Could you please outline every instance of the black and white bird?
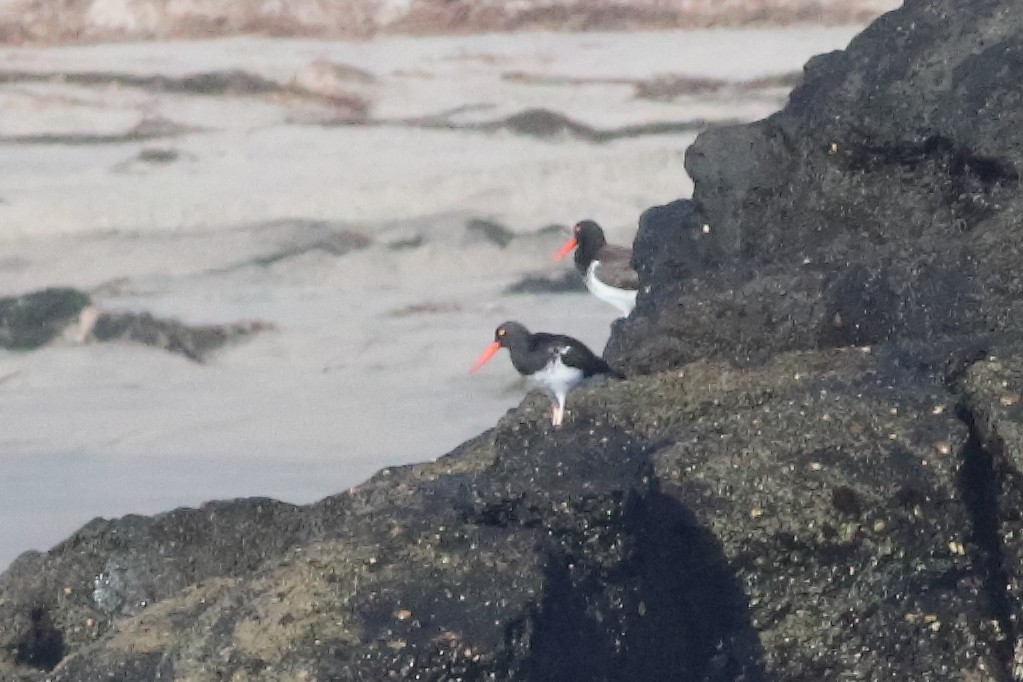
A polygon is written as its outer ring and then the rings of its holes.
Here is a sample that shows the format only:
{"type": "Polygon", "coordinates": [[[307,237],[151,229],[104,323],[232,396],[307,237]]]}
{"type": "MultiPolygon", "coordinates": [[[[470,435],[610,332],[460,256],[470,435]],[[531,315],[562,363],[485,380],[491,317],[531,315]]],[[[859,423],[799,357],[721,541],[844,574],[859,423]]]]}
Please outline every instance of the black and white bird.
{"type": "Polygon", "coordinates": [[[623,378],[621,374],[613,369],[601,358],[588,349],[583,343],[569,336],[545,333],[530,333],[526,326],[510,320],[497,327],[493,341],[477,359],[471,368],[470,373],[476,372],[503,347],[508,349],[512,363],[516,370],[552,396],[552,426],[560,426],[563,422],[567,394],[584,379],[599,375],[606,375],[623,378]]]}
{"type": "Polygon", "coordinates": [[[631,264],[632,256],[631,249],[607,243],[603,230],[597,223],[591,220],[582,220],[573,227],[572,236],[554,255],[555,260],[560,260],[575,249],[574,260],[577,269],[583,276],[586,287],[593,295],[618,309],[624,316],[628,316],[635,307],[639,281],[638,274],[631,264]]]}

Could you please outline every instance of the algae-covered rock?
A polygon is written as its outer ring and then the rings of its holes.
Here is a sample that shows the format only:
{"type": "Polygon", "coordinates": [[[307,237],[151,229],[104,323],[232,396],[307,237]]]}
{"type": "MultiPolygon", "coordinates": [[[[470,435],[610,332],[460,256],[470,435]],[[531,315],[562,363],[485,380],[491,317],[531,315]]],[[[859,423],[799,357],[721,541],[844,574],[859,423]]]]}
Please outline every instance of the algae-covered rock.
{"type": "Polygon", "coordinates": [[[68,288],[50,288],[14,297],[0,298],[0,348],[15,349],[31,349],[42,345],[55,338],[76,321],[79,315],[90,303],[89,295],[79,290],[68,288]]]}
{"type": "Polygon", "coordinates": [[[157,318],[148,313],[120,312],[105,312],[99,314],[91,331],[91,338],[100,341],[131,341],[177,353],[197,362],[203,362],[214,352],[231,343],[273,328],[273,324],[257,321],[246,321],[224,324],[188,325],[177,320],[157,318]]]}

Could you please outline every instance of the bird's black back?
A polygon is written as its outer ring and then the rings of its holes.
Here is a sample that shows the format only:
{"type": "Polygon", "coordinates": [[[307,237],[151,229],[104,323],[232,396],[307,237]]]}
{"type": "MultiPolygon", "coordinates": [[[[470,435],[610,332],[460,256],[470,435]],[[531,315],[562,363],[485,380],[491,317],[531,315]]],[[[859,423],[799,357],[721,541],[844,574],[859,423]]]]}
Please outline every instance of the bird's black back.
{"type": "Polygon", "coordinates": [[[622,378],[621,374],[610,367],[605,360],[595,354],[579,340],[565,335],[553,334],[539,332],[532,335],[530,342],[530,355],[544,360],[533,371],[540,369],[561,349],[567,347],[568,351],[563,353],[561,357],[563,364],[582,370],[585,377],[589,377],[604,374],[622,378]]]}

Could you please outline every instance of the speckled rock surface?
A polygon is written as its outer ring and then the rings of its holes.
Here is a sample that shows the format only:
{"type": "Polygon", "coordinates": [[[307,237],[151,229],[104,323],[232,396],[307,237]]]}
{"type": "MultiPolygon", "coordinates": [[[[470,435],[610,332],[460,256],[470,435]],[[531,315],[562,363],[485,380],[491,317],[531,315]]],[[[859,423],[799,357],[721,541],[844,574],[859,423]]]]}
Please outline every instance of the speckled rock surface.
{"type": "Polygon", "coordinates": [[[188,679],[297,680],[461,679],[466,680],[657,680],[998,679],[1000,627],[985,598],[990,579],[960,478],[971,435],[940,378],[897,353],[850,350],[787,354],[751,371],[713,362],[581,390],[563,430],[549,430],[545,398],[533,395],[489,432],[435,463],[385,471],[359,488],[303,509],[258,499],[90,525],[47,555],[25,555],[0,582],[0,646],[7,669],[29,679],[45,679],[29,666],[47,664],[46,633],[60,631],[66,652],[46,679],[61,681],[188,679]]]}
{"type": "Polygon", "coordinates": [[[94,520],[46,554],[31,551],[21,556],[0,579],[0,661],[6,653],[9,660],[45,667],[60,659],[65,652],[85,646],[101,635],[115,619],[139,613],[150,604],[170,597],[189,585],[212,576],[232,575],[251,571],[268,556],[279,552],[301,539],[297,532],[297,507],[272,500],[249,499],[232,502],[214,502],[197,509],[180,510],[155,517],[128,516],[114,521],[94,520]]]}
{"type": "Polygon", "coordinates": [[[643,290],[637,310],[609,341],[608,359],[627,371],[650,372],[710,356],[757,362],[779,351],[975,334],[1023,327],[1023,231],[1023,197],[1019,179],[1023,158],[1023,5],[1007,0],[930,0],[913,2],[880,18],[853,40],[848,49],[815,58],[805,66],[805,78],[782,111],[758,123],[706,131],[686,153],[686,166],[695,184],[693,199],[652,209],[643,216],[634,247],[643,290]]]}
{"type": "Polygon", "coordinates": [[[262,499],[222,502],[152,517],[92,522],[50,552],[23,555],[0,579],[0,679],[22,682],[281,681],[649,682],[1008,681],[1023,680],[1023,555],[1021,273],[1018,184],[1022,11],[1014,2],[920,0],[874,24],[847,52],[816,59],[787,110],[761,123],[702,135],[687,159],[698,185],[695,198],[647,211],[634,247],[645,290],[633,317],[617,323],[608,354],[633,375],[574,391],[564,428],[550,429],[547,399],[533,394],[489,431],[435,462],[383,471],[360,487],[303,508],[262,499]]]}
{"type": "Polygon", "coordinates": [[[1023,624],[1023,475],[1023,404],[1023,355],[1018,346],[993,350],[989,357],[972,365],[961,377],[962,407],[964,417],[973,428],[972,451],[991,472],[989,479],[977,492],[980,497],[975,506],[983,521],[983,541],[988,549],[983,558],[993,579],[987,596],[991,610],[998,614],[1004,630],[1003,657],[1011,661],[1012,680],[1023,679],[1023,648],[1019,631],[1023,624]]]}

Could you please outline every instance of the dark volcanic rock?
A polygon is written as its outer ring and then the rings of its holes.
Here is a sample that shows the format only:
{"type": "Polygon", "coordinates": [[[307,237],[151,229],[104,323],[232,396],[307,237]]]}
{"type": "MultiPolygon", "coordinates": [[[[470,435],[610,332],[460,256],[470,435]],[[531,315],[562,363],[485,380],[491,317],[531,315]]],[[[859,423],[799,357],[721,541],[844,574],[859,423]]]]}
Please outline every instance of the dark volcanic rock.
{"type": "Polygon", "coordinates": [[[47,554],[26,554],[0,581],[0,665],[34,680],[29,661],[57,662],[34,647],[42,621],[52,641],[58,633],[68,654],[46,677],[57,682],[121,679],[374,680],[385,679],[546,680],[977,679],[984,666],[997,667],[995,628],[958,472],[970,435],[949,405],[943,384],[888,357],[852,350],[784,356],[753,372],[710,364],[575,392],[566,428],[550,431],[545,398],[531,397],[490,432],[435,463],[385,471],[358,489],[303,509],[264,500],[230,502],[155,517],[94,522],[47,554]]]}
{"type": "Polygon", "coordinates": [[[270,324],[258,321],[194,326],[174,320],[156,318],[148,313],[122,313],[106,312],[99,315],[92,329],[92,335],[97,341],[129,340],[180,354],[194,361],[202,362],[213,352],[227,344],[274,327],[270,324]]]}
{"type": "Polygon", "coordinates": [[[592,135],[593,129],[583,124],[578,123],[559,113],[544,109],[531,109],[513,115],[504,120],[503,125],[513,132],[536,137],[545,138],[568,134],[583,136],[592,135]]]}
{"type": "Polygon", "coordinates": [[[695,182],[693,199],[646,212],[641,222],[635,250],[644,290],[638,309],[609,344],[611,360],[632,371],[651,371],[711,356],[758,361],[778,351],[973,334],[993,330],[1020,330],[1023,325],[1023,231],[1018,229],[1023,213],[1019,174],[1023,164],[1023,108],[1018,84],[1023,78],[1023,4],[992,0],[965,4],[948,0],[912,3],[881,18],[854,40],[848,49],[813,59],[786,109],[756,124],[707,131],[687,152],[686,165],[695,182]]]}
{"type": "Polygon", "coordinates": [[[261,500],[226,502],[145,519],[96,520],[47,554],[25,554],[0,579],[0,678],[38,682],[266,680],[532,682],[948,681],[1023,680],[1023,476],[1023,344],[1019,342],[1021,304],[1020,79],[1023,74],[1023,7],[1014,2],[919,0],[877,22],[846,51],[814,60],[786,110],[755,125],[702,135],[686,160],[697,182],[695,197],[646,211],[633,249],[643,288],[635,314],[617,324],[608,354],[633,376],[573,391],[564,428],[550,429],[547,399],[532,394],[493,429],[436,462],[384,471],[361,487],[304,508],[261,500]]]}
{"type": "Polygon", "coordinates": [[[517,281],[509,285],[502,292],[506,294],[529,294],[552,293],[584,293],[586,290],[582,279],[576,271],[570,269],[559,276],[549,276],[541,274],[533,274],[524,276],[517,281]]]}
{"type": "Polygon", "coordinates": [[[91,302],[89,295],[79,290],[67,288],[51,288],[16,297],[0,299],[0,348],[19,349],[34,349],[56,338],[72,325],[79,324],[79,336],[99,341],[130,340],[184,355],[190,359],[201,362],[216,350],[234,341],[274,327],[270,324],[257,321],[207,325],[187,325],[175,320],[157,318],[148,313],[120,312],[96,312],[93,320],[91,315],[84,323],[78,318],[91,302]]]}
{"type": "Polygon", "coordinates": [[[250,499],[233,502],[215,502],[198,509],[181,510],[154,517],[129,516],[116,521],[94,520],[45,555],[33,551],[20,556],[0,580],[0,666],[13,660],[32,668],[51,669],[62,656],[47,655],[38,635],[39,623],[46,623],[70,652],[79,649],[107,633],[114,619],[138,613],[149,604],[170,597],[188,586],[216,576],[230,576],[249,572],[269,555],[278,553],[302,539],[295,506],[271,500],[250,499]]]}
{"type": "Polygon", "coordinates": [[[473,218],[466,223],[466,232],[470,235],[481,238],[498,246],[504,249],[516,237],[515,233],[509,228],[500,223],[490,220],[479,218],[473,218]]]}
{"type": "Polygon", "coordinates": [[[983,559],[991,576],[987,597],[992,611],[998,614],[1003,633],[1002,656],[1011,662],[1015,680],[1023,676],[1023,645],[1019,629],[1023,619],[1023,499],[1023,404],[1023,358],[1017,353],[999,353],[988,359],[973,365],[962,375],[963,398],[960,408],[966,421],[971,427],[971,448],[977,463],[972,473],[978,481],[976,508],[983,522],[981,539],[986,549],[983,559]]]}
{"type": "Polygon", "coordinates": [[[90,298],[85,292],[68,288],[51,288],[19,296],[0,299],[0,348],[19,349],[28,349],[35,348],[46,343],[62,333],[67,327],[76,322],[80,312],[90,304],[90,298]]]}

